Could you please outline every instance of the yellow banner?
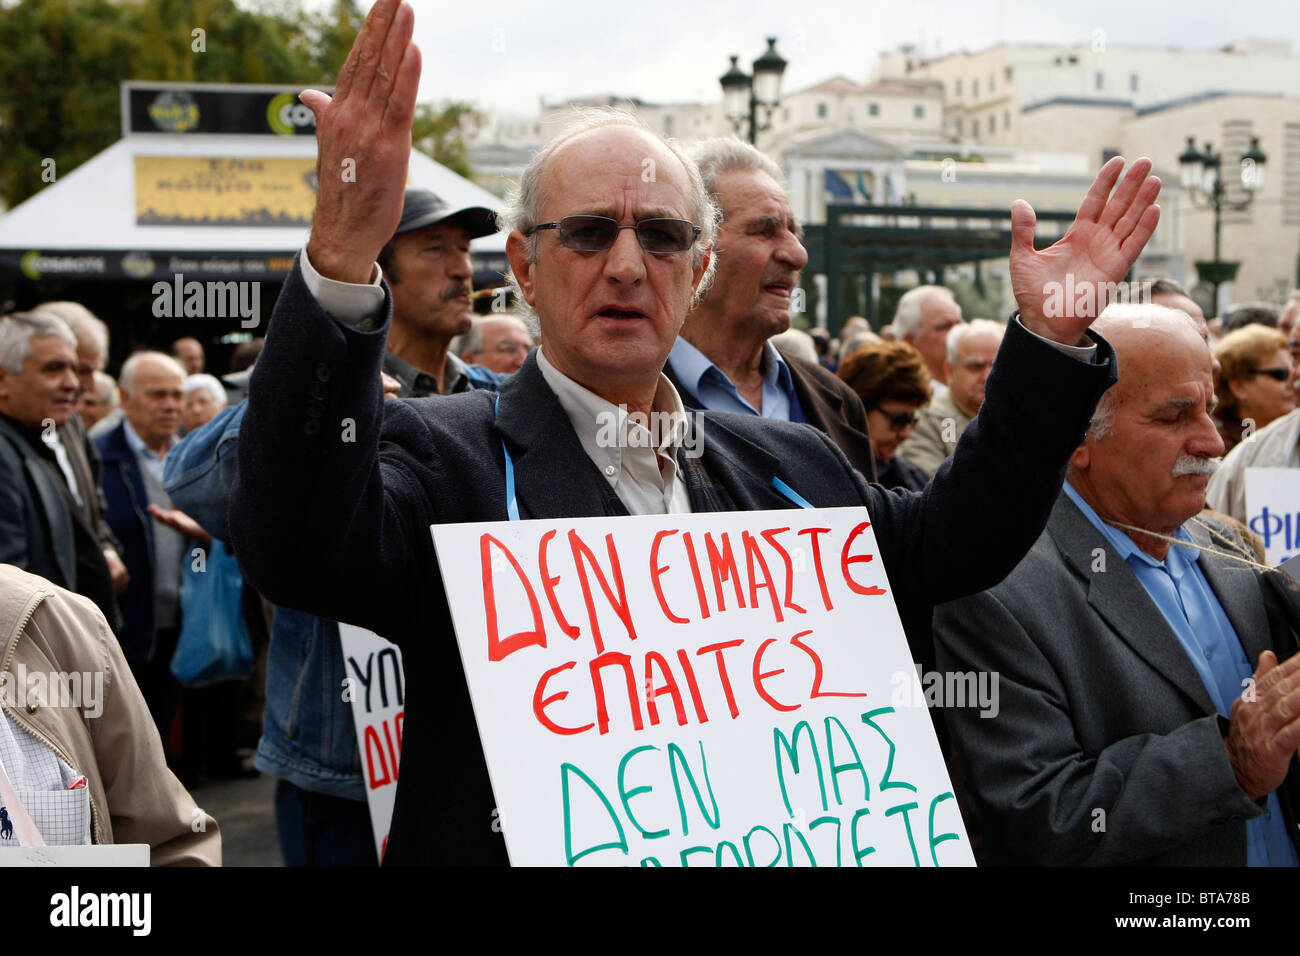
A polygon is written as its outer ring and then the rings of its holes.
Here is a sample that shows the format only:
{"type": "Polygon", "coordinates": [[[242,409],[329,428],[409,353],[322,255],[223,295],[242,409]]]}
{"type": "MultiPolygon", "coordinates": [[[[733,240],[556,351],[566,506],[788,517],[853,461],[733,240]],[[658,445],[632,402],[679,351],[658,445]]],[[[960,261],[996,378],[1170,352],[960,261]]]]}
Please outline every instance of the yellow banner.
{"type": "Polygon", "coordinates": [[[316,200],[315,158],[290,158],[157,156],[135,156],[136,221],[138,225],[309,227],[316,200]]]}

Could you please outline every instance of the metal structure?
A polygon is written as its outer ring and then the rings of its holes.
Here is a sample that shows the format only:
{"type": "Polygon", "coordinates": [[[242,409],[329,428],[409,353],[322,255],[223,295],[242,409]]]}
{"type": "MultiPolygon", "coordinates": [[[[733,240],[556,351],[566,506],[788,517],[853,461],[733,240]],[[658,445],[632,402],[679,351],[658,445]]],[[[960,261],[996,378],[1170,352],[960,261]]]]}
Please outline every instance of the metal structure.
{"type": "MultiPolygon", "coordinates": [[[[913,269],[937,284],[943,284],[946,267],[1007,258],[1011,245],[1010,211],[1006,209],[828,203],[825,225],[806,225],[804,243],[810,259],[804,271],[805,282],[813,274],[827,275],[827,324],[831,333],[836,335],[847,315],[842,314],[842,280],[848,277],[866,276],[867,319],[878,320],[876,304],[872,298],[872,276],[913,269]]],[[[1059,239],[1076,216],[1074,211],[1038,211],[1035,248],[1044,248],[1059,239]],[[1053,232],[1043,228],[1051,223],[1060,227],[1053,232]]]]}
{"type": "Polygon", "coordinates": [[[780,104],[780,85],[787,63],[775,50],[776,37],[767,37],[768,48],[753,64],[752,77],[738,67],[738,55],[730,55],[730,68],[719,80],[723,90],[725,112],[739,136],[743,122],[747,121],[747,138],[751,145],[756,145],[757,133],[769,130],[772,112],[780,104]],[[760,106],[765,110],[764,119],[760,125],[758,111],[760,106]]]}
{"type": "Polygon", "coordinates": [[[1251,147],[1240,157],[1241,183],[1245,197],[1237,201],[1227,200],[1227,189],[1221,174],[1223,154],[1214,152],[1211,143],[1207,142],[1203,152],[1197,151],[1193,136],[1187,136],[1187,149],[1179,157],[1183,185],[1193,204],[1214,211],[1213,260],[1195,262],[1199,278],[1213,288],[1213,315],[1220,314],[1219,291],[1220,284],[1234,279],[1240,266],[1240,261],[1222,261],[1221,256],[1221,224],[1223,210],[1243,211],[1251,205],[1255,196],[1263,187],[1267,158],[1260,148],[1258,138],[1251,136],[1251,147]]]}

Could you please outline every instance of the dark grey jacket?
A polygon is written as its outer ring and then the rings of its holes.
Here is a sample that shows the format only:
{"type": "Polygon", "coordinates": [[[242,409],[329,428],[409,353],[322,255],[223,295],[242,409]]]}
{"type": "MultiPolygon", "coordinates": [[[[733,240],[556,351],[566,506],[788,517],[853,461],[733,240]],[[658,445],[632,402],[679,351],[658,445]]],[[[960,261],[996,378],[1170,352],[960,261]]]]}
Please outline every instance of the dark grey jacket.
{"type": "Polygon", "coordinates": [[[0,416],[0,562],[14,565],[92,599],[114,626],[119,619],[110,575],[101,547],[115,543],[99,509],[103,498],[98,485],[93,449],[88,447],[78,419],[59,429],[85,504],[80,509],[72,496],[52,453],[40,445],[40,429],[29,429],[4,416],[0,416]]]}
{"type": "MultiPolygon", "coordinates": [[[[251,582],[273,602],[367,627],[402,645],[408,681],[401,775],[386,863],[505,863],[504,842],[492,828],[493,798],[429,530],[431,523],[506,520],[502,442],[510,446],[522,518],[622,515],[624,508],[583,450],[564,411],[532,358],[494,394],[485,391],[384,403],[379,376],[392,305],[386,294],[383,326],[365,332],[338,322],[318,307],[295,267],[281,293],[256,370],[239,441],[239,474],[229,514],[233,544],[251,582]]],[[[1081,364],[1016,326],[1009,330],[990,378],[984,414],[924,494],[892,492],[867,484],[826,436],[802,425],[705,412],[693,421],[703,432],[703,457],[680,459],[696,511],[783,509],[793,506],[771,484],[777,476],[818,507],[866,505],[913,653],[930,660],[932,604],[993,585],[1012,568],[1040,532],[1062,481],[1067,457],[1080,440],[1099,396],[1115,380],[1113,351],[1099,341],[1099,364],[1081,364]]]]}
{"type": "MultiPolygon", "coordinates": [[[[996,588],[939,607],[933,616],[940,671],[998,673],[999,711],[996,718],[981,718],[976,707],[948,709],[944,717],[965,772],[967,791],[993,862],[1068,865],[1245,865],[1245,821],[1264,811],[1238,787],[1223,741],[1224,728],[1200,678],[1179,641],[1133,571],[1063,492],[1044,532],[1020,565],[996,588]]],[[[1262,588],[1260,575],[1247,566],[1203,552],[1199,564],[1238,635],[1253,668],[1264,649],[1274,649],[1281,660],[1295,650],[1295,640],[1274,588],[1262,588]]],[[[1283,789],[1282,803],[1295,839],[1294,790],[1283,789]]],[[[1194,539],[1225,549],[1192,525],[1194,539]]]]}

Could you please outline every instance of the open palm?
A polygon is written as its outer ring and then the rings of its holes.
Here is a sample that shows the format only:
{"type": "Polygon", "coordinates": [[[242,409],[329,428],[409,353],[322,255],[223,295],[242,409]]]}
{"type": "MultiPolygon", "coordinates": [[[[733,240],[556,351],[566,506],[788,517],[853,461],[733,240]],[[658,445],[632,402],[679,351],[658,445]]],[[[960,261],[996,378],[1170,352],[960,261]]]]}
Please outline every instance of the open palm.
{"type": "Polygon", "coordinates": [[[370,12],[339,75],[333,98],[318,90],[305,90],[299,97],[316,117],[318,150],[318,196],[307,254],[316,270],[328,278],[357,283],[369,282],[379,252],[395,231],[401,215],[411,143],[411,129],[420,70],[419,50],[411,41],[414,20],[411,8],[398,0],[379,0],[370,12]]]}
{"type": "Polygon", "coordinates": [[[1159,208],[1153,203],[1160,190],[1160,180],[1150,175],[1151,161],[1144,158],[1135,162],[1112,197],[1111,192],[1125,164],[1122,157],[1114,157],[1100,170],[1067,233],[1049,248],[1039,251],[1033,247],[1036,218],[1031,205],[1020,199],[1012,206],[1012,244],[1009,275],[1023,325],[1040,335],[1068,345],[1077,344],[1104,304],[1107,285],[1123,281],[1159,221],[1159,208]],[[1085,295],[1060,297],[1061,288],[1090,291],[1085,295]]]}

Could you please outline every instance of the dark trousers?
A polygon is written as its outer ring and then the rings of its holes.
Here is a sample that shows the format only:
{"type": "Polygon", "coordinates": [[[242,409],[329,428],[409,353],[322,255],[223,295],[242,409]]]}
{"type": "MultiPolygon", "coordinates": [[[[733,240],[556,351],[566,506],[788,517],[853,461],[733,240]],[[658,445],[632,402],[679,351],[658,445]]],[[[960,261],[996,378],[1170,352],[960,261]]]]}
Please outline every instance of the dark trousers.
{"type": "Polygon", "coordinates": [[[275,799],[276,821],[282,855],[286,866],[343,867],[377,866],[378,862],[367,803],[304,790],[281,778],[277,784],[275,799]]]}
{"type": "Polygon", "coordinates": [[[179,626],[157,630],[153,656],[147,661],[130,661],[129,665],[149,709],[166,750],[170,749],[172,725],[180,698],[180,685],[170,670],[170,663],[176,648],[180,631],[179,626]]]}

